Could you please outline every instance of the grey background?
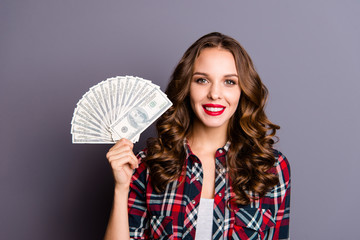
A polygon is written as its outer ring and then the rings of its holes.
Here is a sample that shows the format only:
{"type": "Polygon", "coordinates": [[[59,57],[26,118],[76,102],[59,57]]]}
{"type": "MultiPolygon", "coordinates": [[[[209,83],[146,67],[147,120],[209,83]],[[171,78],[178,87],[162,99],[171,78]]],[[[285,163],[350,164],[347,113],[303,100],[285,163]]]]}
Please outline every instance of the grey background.
{"type": "MultiPolygon", "coordinates": [[[[112,175],[104,155],[110,145],[71,145],[70,123],[76,103],[90,87],[107,78],[118,75],[137,75],[152,80],[164,90],[172,70],[187,47],[199,37],[211,31],[219,31],[234,37],[248,50],[260,75],[271,92],[267,110],[270,119],[282,127],[279,132],[280,140],[277,146],[289,159],[292,167],[291,232],[292,239],[355,239],[358,234],[359,197],[358,176],[359,163],[360,81],[360,1],[204,1],[155,1],[35,0],[0,0],[0,157],[0,239],[100,239],[104,234],[112,200],[112,175]]],[[[149,128],[135,147],[137,151],[144,146],[145,139],[154,133],[154,128],[149,128]]]]}

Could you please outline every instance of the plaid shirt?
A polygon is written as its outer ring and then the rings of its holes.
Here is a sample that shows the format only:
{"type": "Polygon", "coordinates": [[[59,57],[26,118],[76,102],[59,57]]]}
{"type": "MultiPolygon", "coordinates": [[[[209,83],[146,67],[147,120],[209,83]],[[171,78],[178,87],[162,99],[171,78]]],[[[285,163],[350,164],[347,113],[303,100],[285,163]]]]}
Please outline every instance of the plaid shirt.
{"type": "MultiPolygon", "coordinates": [[[[201,193],[203,178],[203,173],[201,162],[192,152],[188,145],[184,144],[187,152],[186,163],[186,175],[180,177],[177,181],[169,183],[164,193],[156,193],[152,187],[148,171],[144,164],[140,164],[134,173],[130,187],[128,207],[129,217],[130,235],[131,239],[166,239],[177,240],[182,239],[191,240],[195,239],[196,223],[201,193]],[[185,176],[185,182],[178,186],[185,176]]],[[[235,196],[230,183],[226,166],[226,155],[231,143],[227,143],[223,148],[219,148],[216,153],[216,165],[215,188],[212,233],[212,240],[249,239],[289,239],[290,181],[290,170],[288,161],[280,152],[275,151],[276,162],[272,170],[279,175],[279,184],[271,189],[264,197],[253,202],[247,206],[242,206],[231,203],[229,209],[226,202],[231,197],[235,196]]],[[[145,158],[145,151],[138,153],[140,159],[145,158]]]]}

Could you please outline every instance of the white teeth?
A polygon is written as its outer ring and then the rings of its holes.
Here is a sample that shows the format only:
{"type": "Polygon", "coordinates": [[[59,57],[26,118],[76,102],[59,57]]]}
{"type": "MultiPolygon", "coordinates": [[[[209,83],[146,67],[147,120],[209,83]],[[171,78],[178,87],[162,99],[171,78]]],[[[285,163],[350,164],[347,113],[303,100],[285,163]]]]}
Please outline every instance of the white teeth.
{"type": "Polygon", "coordinates": [[[208,111],[215,112],[221,111],[225,108],[210,107],[208,107],[204,108],[208,111]]]}

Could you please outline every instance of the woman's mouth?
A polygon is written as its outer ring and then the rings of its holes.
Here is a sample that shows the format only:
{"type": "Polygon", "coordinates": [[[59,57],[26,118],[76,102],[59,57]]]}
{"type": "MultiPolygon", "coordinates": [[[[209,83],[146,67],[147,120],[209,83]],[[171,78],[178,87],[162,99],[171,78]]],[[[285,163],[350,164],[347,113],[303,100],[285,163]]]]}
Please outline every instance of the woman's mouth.
{"type": "Polygon", "coordinates": [[[207,114],[211,116],[216,116],[220,115],[224,112],[225,108],[226,107],[221,105],[215,104],[204,104],[206,105],[202,105],[205,112],[207,114]]]}

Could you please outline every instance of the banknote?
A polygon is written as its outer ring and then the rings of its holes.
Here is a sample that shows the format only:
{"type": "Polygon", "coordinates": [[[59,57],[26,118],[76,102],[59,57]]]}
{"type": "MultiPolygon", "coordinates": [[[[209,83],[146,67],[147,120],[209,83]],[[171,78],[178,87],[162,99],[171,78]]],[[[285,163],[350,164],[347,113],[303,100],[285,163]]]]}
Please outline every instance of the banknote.
{"type": "Polygon", "coordinates": [[[132,141],[142,132],[148,127],[166,111],[172,104],[162,92],[159,88],[153,88],[150,92],[140,99],[137,104],[128,109],[116,122],[111,125],[111,129],[121,138],[126,138],[132,141]]]}
{"type": "Polygon", "coordinates": [[[140,77],[128,76],[117,76],[105,80],[91,87],[82,97],[76,105],[71,122],[72,143],[78,143],[111,144],[122,138],[126,138],[134,142],[138,141],[142,132],[148,127],[169,108],[172,104],[161,90],[159,86],[146,79],[140,77]]]}

